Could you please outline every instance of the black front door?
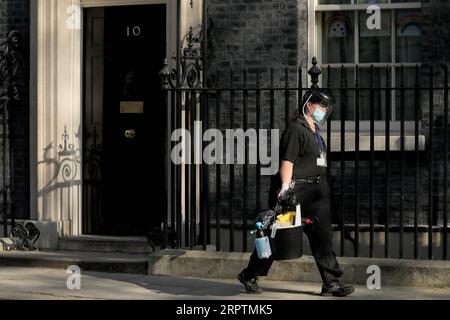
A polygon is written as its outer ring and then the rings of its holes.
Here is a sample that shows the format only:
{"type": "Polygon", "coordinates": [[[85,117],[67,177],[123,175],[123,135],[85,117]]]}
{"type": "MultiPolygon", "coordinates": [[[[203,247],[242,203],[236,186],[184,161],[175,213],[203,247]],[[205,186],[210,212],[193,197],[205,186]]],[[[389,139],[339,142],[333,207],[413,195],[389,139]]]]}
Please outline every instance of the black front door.
{"type": "Polygon", "coordinates": [[[86,210],[92,212],[84,215],[90,222],[90,229],[84,232],[89,233],[120,235],[147,235],[150,229],[161,224],[164,178],[163,155],[164,110],[161,101],[160,80],[158,75],[166,50],[166,5],[140,5],[98,8],[87,14],[86,38],[92,47],[86,56],[86,77],[90,75],[90,81],[86,81],[85,101],[91,98],[85,109],[85,129],[89,139],[89,128],[97,128],[95,132],[101,131],[101,159],[100,163],[101,177],[99,184],[100,191],[94,200],[99,202],[99,206],[85,205],[86,210]]]}

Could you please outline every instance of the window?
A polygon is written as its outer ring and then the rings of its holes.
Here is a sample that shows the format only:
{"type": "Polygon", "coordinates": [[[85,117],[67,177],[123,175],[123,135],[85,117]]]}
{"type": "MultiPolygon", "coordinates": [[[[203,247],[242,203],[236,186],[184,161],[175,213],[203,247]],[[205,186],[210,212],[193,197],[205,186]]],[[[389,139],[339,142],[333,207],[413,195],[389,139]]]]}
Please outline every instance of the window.
{"type": "MultiPolygon", "coordinates": [[[[421,61],[421,19],[420,9],[422,3],[402,0],[310,0],[310,41],[309,56],[317,56],[322,69],[321,85],[340,86],[343,79],[348,87],[354,87],[356,64],[359,69],[359,87],[370,87],[371,80],[374,86],[383,88],[388,84],[392,87],[398,87],[402,84],[406,87],[414,86],[415,76],[415,68],[421,61]],[[367,20],[373,14],[365,12],[370,4],[378,4],[381,10],[380,28],[370,29],[367,25],[367,20]],[[371,75],[371,65],[375,70],[371,75]],[[344,69],[343,77],[341,71],[342,65],[344,69]]],[[[354,101],[355,102],[354,92],[348,91],[346,95],[336,92],[336,109],[332,114],[334,120],[340,120],[343,116],[345,120],[355,121],[354,101]],[[345,112],[341,113],[341,107],[345,103],[345,112]]],[[[373,90],[374,102],[375,120],[384,122],[386,118],[386,90],[373,90]]],[[[370,90],[360,90],[360,121],[369,121],[370,90]]],[[[414,90],[404,90],[405,120],[409,121],[414,120],[414,90]]],[[[388,100],[392,121],[400,121],[400,91],[395,90],[396,94],[391,96],[388,100]]],[[[365,130],[366,126],[362,125],[360,129],[365,130]]]]}

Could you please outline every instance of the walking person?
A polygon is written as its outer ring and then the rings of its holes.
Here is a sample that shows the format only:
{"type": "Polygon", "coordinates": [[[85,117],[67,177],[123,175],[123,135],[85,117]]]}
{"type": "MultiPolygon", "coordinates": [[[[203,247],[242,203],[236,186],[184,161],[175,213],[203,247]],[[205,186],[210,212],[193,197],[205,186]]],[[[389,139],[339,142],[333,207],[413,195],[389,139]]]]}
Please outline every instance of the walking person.
{"type": "MultiPolygon", "coordinates": [[[[327,181],[327,172],[326,145],[320,134],[319,127],[325,123],[334,106],[334,99],[329,91],[321,89],[309,89],[304,95],[301,106],[301,110],[297,110],[297,115],[283,132],[280,143],[280,158],[281,162],[278,176],[281,181],[281,188],[276,195],[278,199],[282,199],[286,192],[293,192],[302,209],[303,214],[319,222],[315,225],[306,225],[303,229],[309,240],[311,251],[316,263],[323,282],[321,296],[346,296],[354,292],[354,287],[342,284],[339,280],[343,273],[339,266],[332,245],[333,232],[329,207],[330,199],[329,187],[327,181]]],[[[248,293],[261,293],[262,290],[258,282],[258,276],[266,276],[273,262],[273,257],[259,259],[255,248],[252,254],[247,267],[239,273],[238,278],[248,293]]]]}

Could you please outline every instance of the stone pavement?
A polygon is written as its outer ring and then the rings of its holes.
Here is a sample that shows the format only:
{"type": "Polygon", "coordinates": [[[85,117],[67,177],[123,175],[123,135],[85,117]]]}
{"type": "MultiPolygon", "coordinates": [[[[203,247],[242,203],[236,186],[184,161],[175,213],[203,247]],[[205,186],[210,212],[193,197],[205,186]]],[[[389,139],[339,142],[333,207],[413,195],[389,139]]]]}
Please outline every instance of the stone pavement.
{"type": "MultiPolygon", "coordinates": [[[[321,287],[319,283],[314,283],[260,280],[265,291],[260,295],[252,295],[246,294],[241,284],[236,281],[230,280],[190,278],[163,276],[152,276],[133,274],[93,272],[82,272],[80,290],[69,290],[66,286],[68,275],[65,270],[57,269],[12,267],[2,266],[0,270],[0,299],[61,299],[65,300],[76,299],[121,299],[144,300],[151,299],[203,300],[218,299],[223,300],[258,299],[305,300],[328,299],[318,295],[321,287]]],[[[356,291],[354,295],[345,299],[439,299],[450,299],[450,289],[407,287],[384,287],[380,290],[370,290],[363,286],[356,286],[356,291]]]]}

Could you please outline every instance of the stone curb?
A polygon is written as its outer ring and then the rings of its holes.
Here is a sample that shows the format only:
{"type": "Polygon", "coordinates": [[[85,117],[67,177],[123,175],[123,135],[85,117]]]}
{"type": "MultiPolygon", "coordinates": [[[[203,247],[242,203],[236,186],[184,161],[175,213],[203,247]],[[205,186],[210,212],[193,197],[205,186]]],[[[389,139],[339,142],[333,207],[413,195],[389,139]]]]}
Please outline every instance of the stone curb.
{"type": "MultiPolygon", "coordinates": [[[[450,261],[407,260],[403,259],[378,259],[342,257],[337,257],[338,261],[344,272],[342,280],[347,283],[365,285],[372,272],[368,273],[367,268],[372,265],[380,266],[381,274],[381,286],[410,286],[444,288],[450,288],[450,261]]],[[[232,253],[226,252],[179,250],[172,249],[158,251],[149,255],[149,266],[148,275],[166,275],[175,276],[230,279],[235,277],[247,264],[251,253],[232,253]]],[[[269,280],[292,281],[320,282],[321,279],[313,258],[309,256],[304,256],[298,259],[282,261],[275,261],[268,275],[269,280]]]]}

